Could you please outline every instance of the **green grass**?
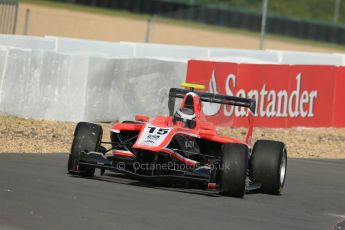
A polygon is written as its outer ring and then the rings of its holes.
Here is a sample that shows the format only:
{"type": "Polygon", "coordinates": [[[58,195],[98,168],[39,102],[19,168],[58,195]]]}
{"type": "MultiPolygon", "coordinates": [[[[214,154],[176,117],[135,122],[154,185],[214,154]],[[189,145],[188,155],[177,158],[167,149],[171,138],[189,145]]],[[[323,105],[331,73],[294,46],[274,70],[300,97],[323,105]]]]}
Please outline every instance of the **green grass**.
{"type": "MultiPolygon", "coordinates": [[[[87,6],[70,3],[65,3],[52,0],[21,0],[21,2],[33,4],[55,8],[72,10],[91,13],[95,14],[111,16],[119,17],[123,17],[146,21],[150,16],[146,14],[138,14],[124,11],[87,6]]],[[[199,23],[191,21],[171,19],[160,17],[155,17],[153,21],[184,27],[191,27],[206,30],[225,33],[238,34],[247,36],[255,38],[259,38],[259,33],[243,29],[231,28],[224,27],[220,26],[213,26],[202,23],[199,23]]],[[[322,48],[340,50],[338,52],[345,51],[345,45],[310,40],[271,34],[267,34],[267,39],[289,43],[306,45],[311,46],[316,46],[322,48]]]]}
{"type": "Polygon", "coordinates": [[[137,14],[124,11],[110,9],[80,5],[71,3],[60,2],[52,0],[20,0],[21,3],[28,3],[38,5],[55,8],[61,9],[65,9],[78,11],[92,13],[101,15],[114,16],[131,18],[145,20],[149,17],[149,15],[141,14],[137,14]]]}
{"type": "MultiPolygon", "coordinates": [[[[255,32],[248,30],[242,29],[232,28],[217,26],[212,26],[205,24],[191,21],[175,20],[163,18],[157,18],[160,22],[168,24],[172,24],[186,27],[190,27],[219,32],[225,33],[238,34],[247,36],[260,39],[259,38],[259,32],[255,32]]],[[[271,34],[266,34],[266,38],[270,40],[284,42],[294,44],[298,44],[318,47],[328,49],[335,49],[340,51],[345,51],[345,45],[338,44],[311,40],[299,38],[290,37],[281,35],[271,34]]],[[[259,45],[259,40],[258,41],[258,47],[259,45]]]]}
{"type": "MultiPolygon", "coordinates": [[[[305,19],[320,21],[331,23],[333,21],[335,2],[335,0],[269,0],[268,5],[268,12],[281,16],[294,17],[305,19]]],[[[222,7],[240,8],[242,9],[260,12],[262,5],[262,0],[197,0],[201,3],[206,4],[216,4],[224,6],[222,7]]],[[[343,0],[340,6],[340,12],[339,23],[345,23],[345,5],[343,0]]]]}

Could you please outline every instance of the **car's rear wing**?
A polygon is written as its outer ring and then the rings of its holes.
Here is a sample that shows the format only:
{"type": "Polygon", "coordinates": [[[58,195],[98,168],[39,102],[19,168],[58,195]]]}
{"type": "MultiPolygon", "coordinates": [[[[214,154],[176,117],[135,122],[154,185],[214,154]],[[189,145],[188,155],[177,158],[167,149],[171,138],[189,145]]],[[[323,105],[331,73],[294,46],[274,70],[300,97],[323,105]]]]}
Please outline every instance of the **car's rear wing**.
{"type": "MultiPolygon", "coordinates": [[[[256,101],[253,99],[237,97],[233,96],[229,96],[218,94],[214,94],[205,92],[193,91],[195,93],[200,97],[201,101],[206,102],[231,105],[249,108],[252,113],[255,114],[256,106],[256,101]]],[[[175,102],[175,98],[184,98],[185,94],[186,94],[192,91],[184,89],[176,88],[171,88],[169,94],[169,100],[168,104],[170,116],[172,116],[174,112],[175,102]]]]}

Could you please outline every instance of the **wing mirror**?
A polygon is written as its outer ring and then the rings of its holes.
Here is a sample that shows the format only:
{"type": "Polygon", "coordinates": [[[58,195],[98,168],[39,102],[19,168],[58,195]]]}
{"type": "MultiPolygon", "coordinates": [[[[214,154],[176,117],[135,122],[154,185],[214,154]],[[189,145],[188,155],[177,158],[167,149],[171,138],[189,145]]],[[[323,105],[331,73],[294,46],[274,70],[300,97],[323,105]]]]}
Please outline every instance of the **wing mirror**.
{"type": "Polygon", "coordinates": [[[135,118],[136,121],[147,122],[149,122],[149,117],[148,116],[140,115],[136,115],[135,118]]]}

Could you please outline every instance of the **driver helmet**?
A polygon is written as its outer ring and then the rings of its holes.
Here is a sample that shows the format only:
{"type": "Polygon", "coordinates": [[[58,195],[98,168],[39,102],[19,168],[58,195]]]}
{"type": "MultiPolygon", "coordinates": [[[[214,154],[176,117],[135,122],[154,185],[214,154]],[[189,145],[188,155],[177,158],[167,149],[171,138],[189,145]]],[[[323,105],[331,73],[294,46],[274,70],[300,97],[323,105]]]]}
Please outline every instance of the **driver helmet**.
{"type": "Polygon", "coordinates": [[[175,113],[173,117],[173,121],[175,125],[178,121],[183,123],[183,127],[190,128],[195,128],[196,124],[196,116],[193,110],[194,109],[186,108],[179,108],[175,113]]]}

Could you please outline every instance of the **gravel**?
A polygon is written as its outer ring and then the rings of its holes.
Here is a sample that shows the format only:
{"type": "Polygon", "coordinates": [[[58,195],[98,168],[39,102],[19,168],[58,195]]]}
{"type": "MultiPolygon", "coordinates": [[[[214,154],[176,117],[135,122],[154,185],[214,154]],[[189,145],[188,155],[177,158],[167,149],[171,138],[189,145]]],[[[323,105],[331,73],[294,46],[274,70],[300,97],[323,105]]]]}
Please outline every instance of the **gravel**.
{"type": "MultiPolygon", "coordinates": [[[[49,121],[28,119],[24,119],[11,116],[0,115],[0,153],[68,153],[72,142],[73,134],[76,123],[68,122],[49,121]]],[[[289,157],[298,158],[318,158],[341,159],[345,159],[345,128],[299,128],[281,129],[259,128],[254,128],[253,137],[253,142],[259,139],[263,139],[278,140],[286,143],[289,157]]],[[[244,139],[246,131],[244,128],[219,128],[218,131],[221,135],[230,136],[244,139]]],[[[102,124],[104,131],[104,140],[109,140],[109,130],[112,124],[102,124]]]]}

